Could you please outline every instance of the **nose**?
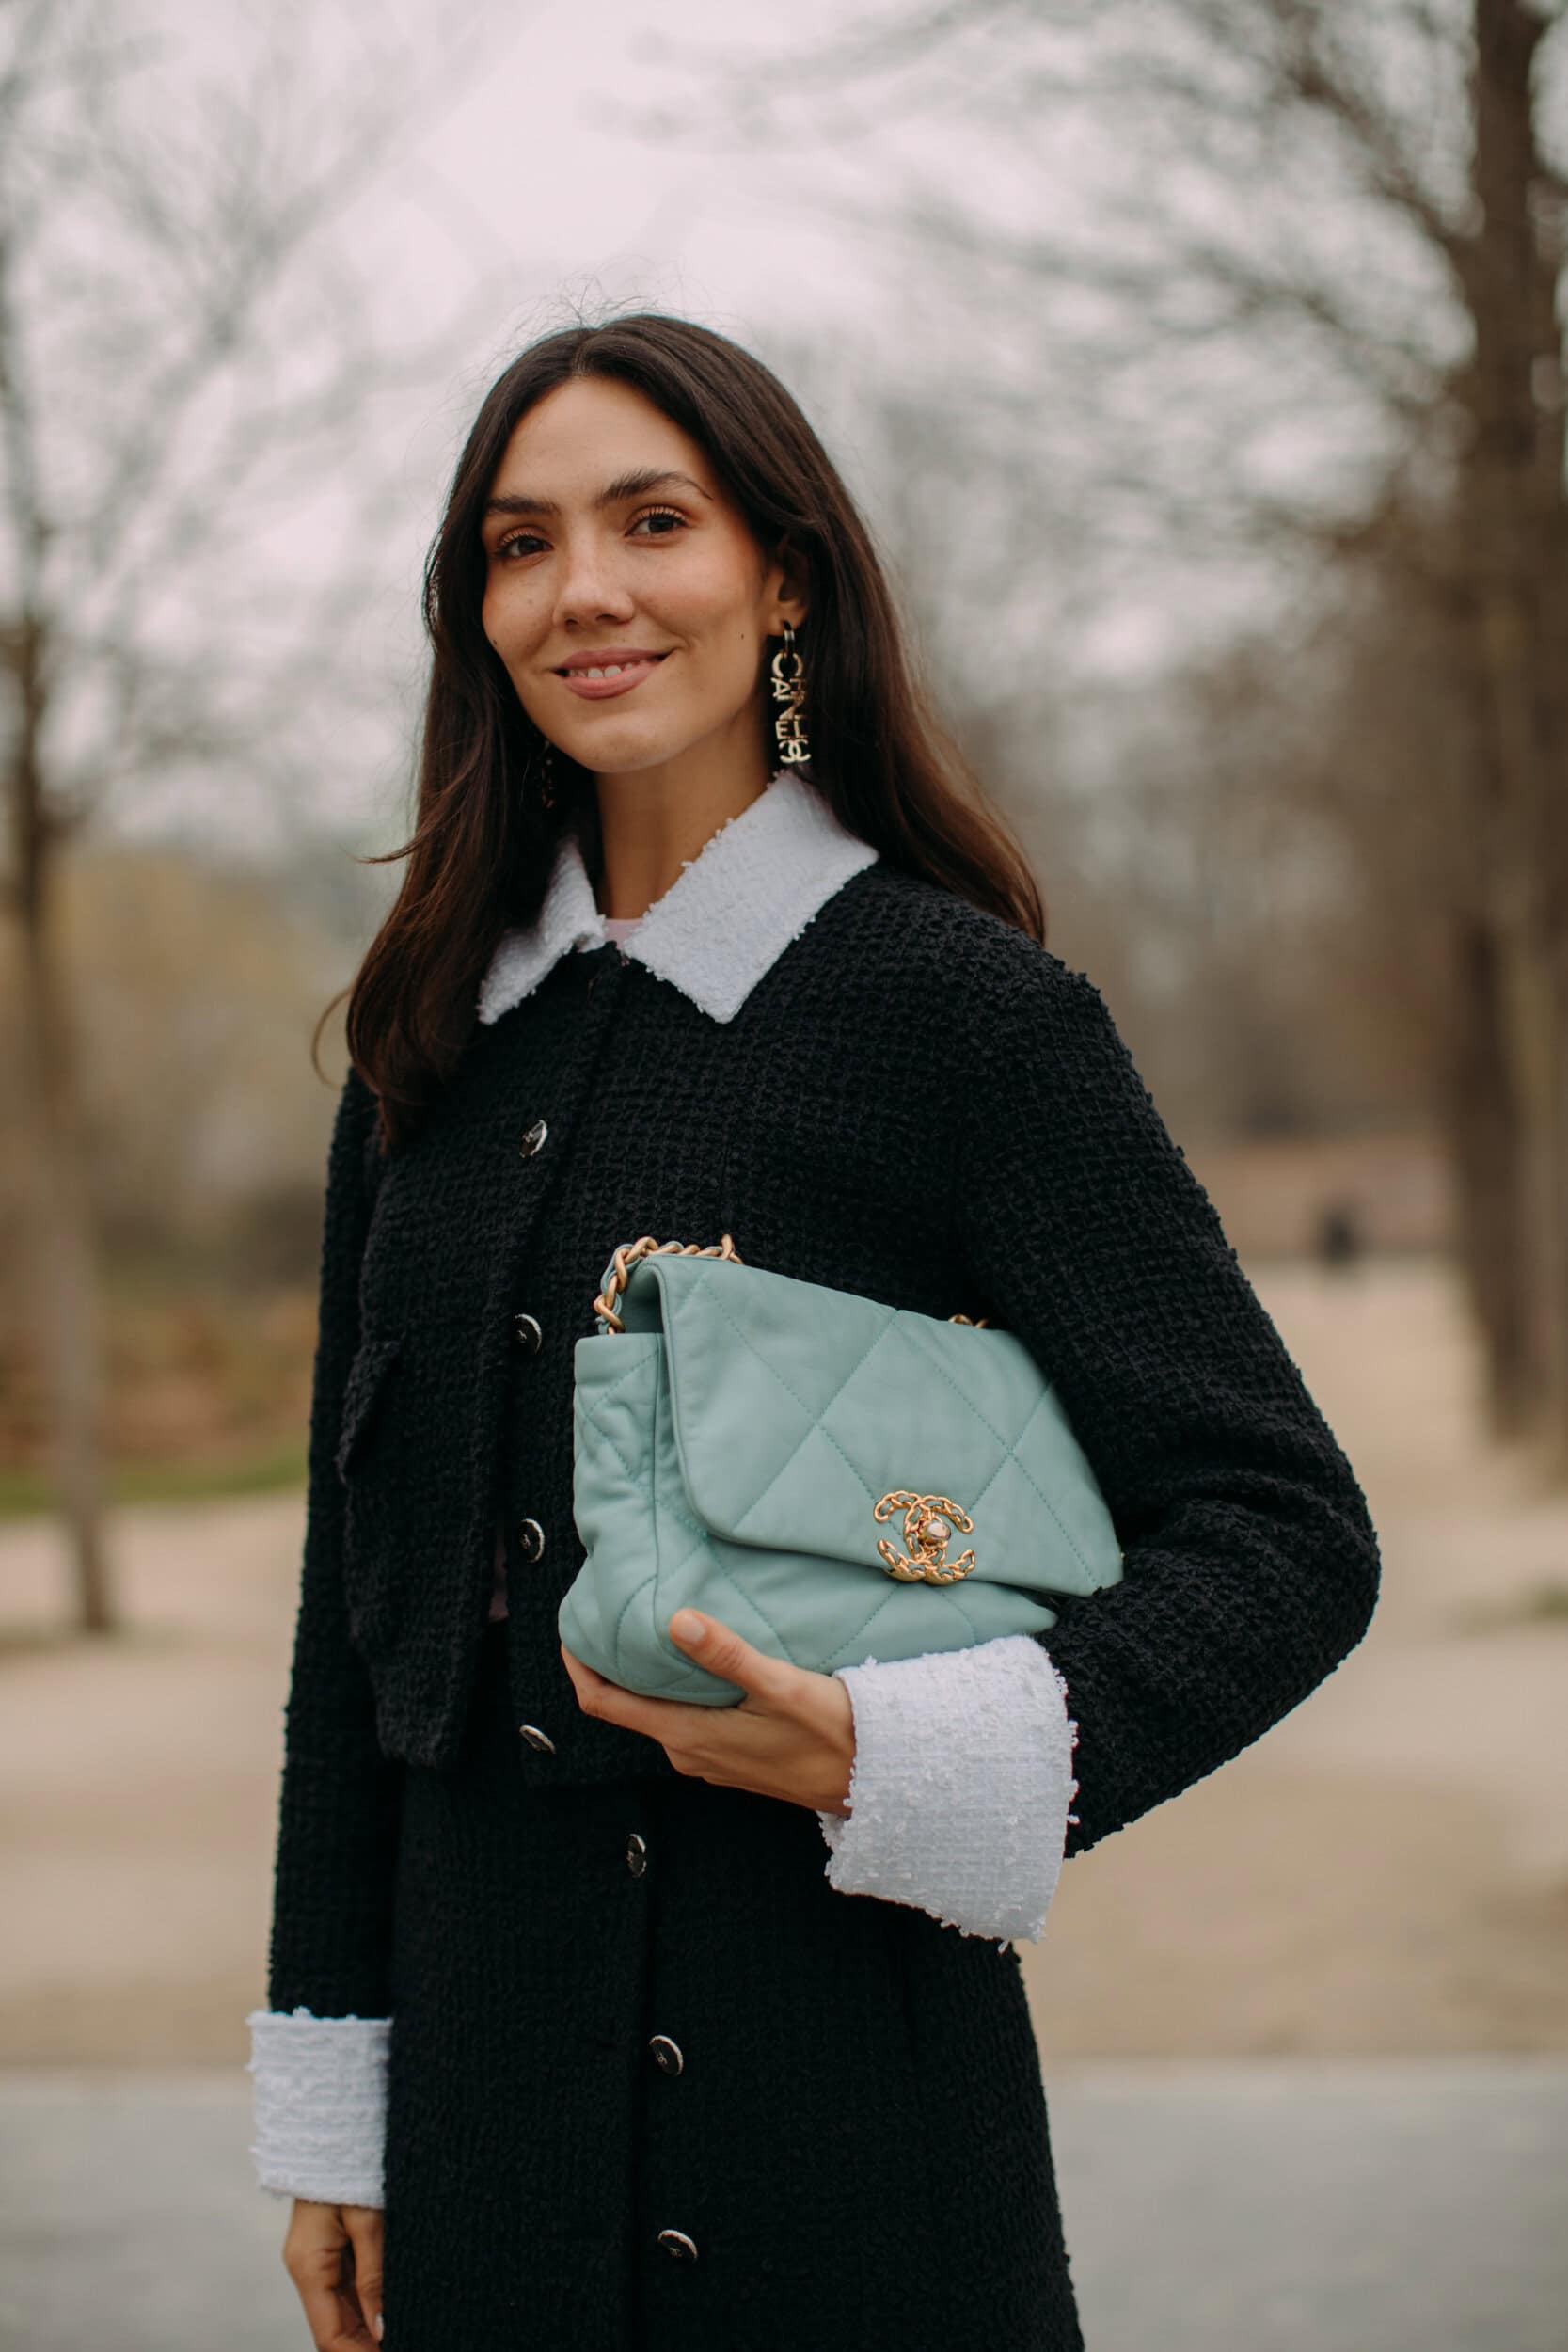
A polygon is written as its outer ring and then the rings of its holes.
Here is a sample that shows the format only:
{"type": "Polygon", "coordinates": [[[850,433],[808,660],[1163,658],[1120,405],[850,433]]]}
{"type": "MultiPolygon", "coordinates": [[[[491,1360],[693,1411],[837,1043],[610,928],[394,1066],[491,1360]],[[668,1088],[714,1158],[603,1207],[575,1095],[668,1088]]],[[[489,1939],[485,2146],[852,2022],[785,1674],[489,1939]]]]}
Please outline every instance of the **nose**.
{"type": "Polygon", "coordinates": [[[621,622],[628,620],[636,608],[627,584],[619,574],[614,548],[598,533],[578,534],[567,543],[558,588],[555,616],[557,624],[585,624],[604,618],[621,622]]]}

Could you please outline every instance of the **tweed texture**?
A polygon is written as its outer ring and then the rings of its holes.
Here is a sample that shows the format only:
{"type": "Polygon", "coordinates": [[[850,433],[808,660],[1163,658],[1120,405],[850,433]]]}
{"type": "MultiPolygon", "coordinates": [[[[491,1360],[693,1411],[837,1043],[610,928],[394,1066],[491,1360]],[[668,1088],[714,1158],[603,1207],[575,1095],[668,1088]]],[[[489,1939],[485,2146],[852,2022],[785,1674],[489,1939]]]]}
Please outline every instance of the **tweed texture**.
{"type": "Polygon", "coordinates": [[[850,1691],[856,1737],[847,1816],[818,1815],[832,1855],[826,1876],[836,1889],[919,1906],[964,1932],[1032,1940],[1042,1934],[1064,1853],[1042,1829],[1069,1819],[1074,1727],[1066,1711],[1065,1686],[1037,1640],[1021,1633],[957,1652],[836,1669],[850,1691]]]}
{"type": "MultiPolygon", "coordinates": [[[[320,1675],[364,1680],[336,1746],[361,1731],[368,1688],[385,1756],[437,1765],[453,1753],[489,1591],[496,1513],[543,1523],[546,1557],[513,1578],[513,1620],[537,1634],[514,1651],[519,1716],[565,1738],[529,1768],[541,1786],[644,1770],[646,1740],[577,1715],[551,1628],[581,1552],[571,1523],[571,1359],[611,1244],[641,1232],[701,1241],[731,1230],[749,1262],[940,1315],[979,1311],[1022,1334],[1062,1394],[1127,1548],[1121,1586],[1064,1606],[1048,1645],[1075,1698],[1084,1848],[1215,1768],[1295,1705],[1366,1631],[1379,1574],[1367,1502],[1090,983],[1031,941],[921,880],[875,865],[845,884],[723,1029],[610,946],[562,959],[530,999],[478,1034],[436,1119],[380,1172],[373,1207],[354,1190],[374,1108],[356,1074],[345,1081],[336,1154],[349,1186],[336,1220],[363,1258],[327,1281],[319,1396],[322,1525],[308,1549],[325,1570],[301,1631],[305,1712],[320,1675]],[[524,1307],[544,1325],[539,1355],[519,1359],[509,1318],[524,1307]],[[521,1161],[518,1139],[544,1117],[546,1143],[521,1161]]],[[[335,1768],[328,1809],[344,1809],[335,1768]]]]}
{"type": "Polygon", "coordinates": [[[610,1246],[644,1231],[689,1241],[732,1231],[749,1262],[937,1314],[981,1313],[1022,1333],[1055,1384],[1112,1510],[1126,1554],[1121,1584],[1063,1607],[1047,1641],[1078,1722],[1078,1814],[1067,1850],[1079,1851],[1216,1768],[1296,1704],[1362,1636],[1376,1595],[1377,1544],[1362,1491],[1137,1073],[1098,990],[1046,950],[931,884],[878,864],[849,879],[722,1026],[609,945],[562,958],[533,994],[476,1034],[441,1106],[411,1147],[377,1166],[370,1092],[351,1072],[341,1100],[329,1169],[306,1548],[280,1820],[272,2009],[381,2016],[397,1759],[437,1766],[454,1755],[487,1607],[496,1520],[538,1519],[547,1548],[510,1578],[515,1713],[556,1742],[518,1766],[539,1787],[672,1771],[655,1742],[579,1713],[559,1653],[555,1612],[583,1553],[572,1518],[572,1354],[610,1246]],[[511,1315],[525,1309],[544,1327],[536,1355],[516,1348],[511,1315]],[[518,1142],[543,1118],[546,1140],[525,1159],[518,1142]]]}
{"type": "Polygon", "coordinates": [[[251,2151],[260,2185],[274,2192],[312,2201],[382,2206],[387,2057],[390,2020],[311,2018],[305,2010],[281,2018],[257,2010],[248,2016],[253,2054],[247,2069],[254,2078],[256,2138],[251,2151]]]}
{"type": "MultiPolygon", "coordinates": [[[[1040,1936],[1059,1877],[1069,1804],[1077,1786],[1069,1767],[1076,1728],[1067,1714],[1065,1685],[1041,1646],[1022,1635],[959,1651],[837,1670],[851,1693],[856,1741],[847,1816],[817,1813],[831,1856],[826,1880],[837,1892],[915,1905],[965,1934],[1007,1940],[1040,1936]]],[[[386,2130],[385,2074],[389,2019],[315,2019],[302,2009],[292,2015],[250,2014],[257,2135],[253,2149],[259,2184],[271,2191],[332,2201],[381,2205],[386,2130]]]]}
{"type": "MultiPolygon", "coordinates": [[[[382,1162],[368,1089],[351,1073],[341,1096],[329,1164],[305,1554],[279,1819],[269,2008],[390,2024],[386,2194],[409,2348],[450,2341],[420,2299],[464,2264],[471,2335],[533,2308],[562,2313],[552,2344],[832,2341],[735,2330],[706,2296],[736,2247],[771,2285],[836,2276],[852,2238],[893,2311],[909,2259],[932,2312],[951,2314],[960,2278],[970,2299],[944,2340],[1075,2344],[1034,2049],[1011,1954],[898,1901],[844,1894],[825,1879],[820,1826],[807,1810],[682,1781],[655,1741],[580,1715],[558,1652],[556,1609],[583,1555],[572,1519],[572,1353],[612,1245],[641,1233],[707,1242],[731,1230],[747,1262],[933,1314],[976,1313],[1020,1332],[1054,1382],[1109,1503],[1125,1553],[1122,1583],[1063,1607],[1046,1645],[1076,1719],[1079,1788],[1066,1851],[1079,1852],[1216,1768],[1295,1705],[1361,1638],[1377,1594],[1377,1542],[1361,1491],[1087,977],[955,896],[878,861],[850,875],[722,1023],[610,942],[562,956],[527,994],[475,1028],[445,1096],[414,1143],[382,1162]],[[989,2288],[959,2226],[915,2230],[885,2170],[910,2122],[938,2180],[978,2162],[963,2120],[981,2106],[988,2153],[975,2177],[1018,2185],[989,2288]],[[626,2019],[700,1971],[699,2019],[722,2018],[720,2067],[651,2081],[626,2019]],[[846,2185],[836,2220],[768,2169],[774,2146],[798,2174],[872,2179],[880,2224],[846,2185]],[[703,2259],[652,2263],[622,2208],[654,2230],[705,2213],[703,2259]],[[670,1899],[638,1910],[621,1844],[627,1821],[643,1826],[670,1899]],[[890,1953],[911,2041],[891,2053],[872,2028],[874,1980],[890,1953]],[[508,1530],[509,1618],[486,1629],[497,1521],[508,1530]],[[511,1534],[525,1515],[545,1531],[543,1555],[525,1562],[511,1534]],[[538,1351],[516,1345],[516,1311],[540,1322],[538,1351]],[[760,2174],[772,2207],[728,2201],[760,2174]]],[[[898,2333],[934,2345],[913,2300],[898,2333]]]]}
{"type": "Polygon", "coordinates": [[[1066,1851],[1082,1851],[1229,1760],[1307,1696],[1364,1636],[1377,1598],[1381,1558],[1366,1496],[1226,1238],[1217,1213],[1167,1130],[1097,988],[1038,952],[989,959],[985,978],[990,1015],[973,1031],[974,1118],[962,1123],[955,1174],[963,1254],[985,1297],[996,1301],[1048,1370],[1111,1506],[1125,1550],[1123,1582],[1101,1595],[1066,1598],[1045,1641],[1077,1717],[1078,1814],[1066,1851]]]}
{"type": "Polygon", "coordinates": [[[681,1778],[531,1789],[518,1777],[500,1629],[485,1635],[464,1753],[451,1771],[408,1768],[395,1907],[386,2201],[386,2352],[516,2344],[569,2352],[854,2352],[889,2344],[927,2352],[994,2343],[1024,2352],[1077,2352],[1082,2344],[1058,2208],[1038,2059],[1016,1953],[896,1904],[836,1895],[824,1881],[817,1827],[806,1809],[681,1778]],[[694,2262],[665,2252],[658,2234],[673,2228],[696,2245],[694,2262]],[[680,2072],[660,2068],[653,2037],[674,2043],[680,2072]],[[626,1867],[629,1832],[646,1848],[641,1875],[626,1867]]]}

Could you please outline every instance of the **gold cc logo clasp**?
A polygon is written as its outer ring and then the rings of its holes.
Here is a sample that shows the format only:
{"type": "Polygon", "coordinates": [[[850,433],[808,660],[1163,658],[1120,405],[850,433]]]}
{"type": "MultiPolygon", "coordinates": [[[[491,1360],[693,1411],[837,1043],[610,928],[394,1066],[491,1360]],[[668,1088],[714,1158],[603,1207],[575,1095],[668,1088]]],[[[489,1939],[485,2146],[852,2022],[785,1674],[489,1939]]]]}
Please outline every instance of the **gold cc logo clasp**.
{"type": "Polygon", "coordinates": [[[973,1549],[949,1562],[946,1549],[957,1532],[973,1533],[974,1520],[949,1497],[896,1489],[882,1496],[874,1506],[874,1518],[884,1523],[895,1511],[903,1511],[903,1537],[911,1556],[902,1555],[887,1538],[878,1538],[878,1547],[887,1573],[901,1581],[922,1581],[933,1584],[946,1584],[967,1576],[976,1565],[973,1549]]]}

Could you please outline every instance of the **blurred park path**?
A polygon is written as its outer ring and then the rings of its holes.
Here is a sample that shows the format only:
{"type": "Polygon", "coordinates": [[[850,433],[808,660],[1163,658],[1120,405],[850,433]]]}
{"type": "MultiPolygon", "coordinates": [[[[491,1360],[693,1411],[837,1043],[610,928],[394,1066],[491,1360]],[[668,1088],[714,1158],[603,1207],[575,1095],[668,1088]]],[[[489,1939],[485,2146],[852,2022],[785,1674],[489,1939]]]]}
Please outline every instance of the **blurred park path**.
{"type": "MultiPolygon", "coordinates": [[[[1308,1267],[1264,1266],[1253,1279],[1367,1489],[1384,1547],[1385,1593],[1369,1640],[1293,1716],[1224,1771],[1067,1867],[1044,1939],[1023,1955],[1047,2058],[1568,2051],[1568,1620],[1530,1605],[1538,1587],[1568,1584],[1568,1498],[1533,1497],[1521,1465],[1481,1445],[1469,1402],[1469,1355],[1451,1280],[1439,1266],[1415,1260],[1380,1262],[1339,1280],[1308,1267]]],[[[303,1506],[296,1494],[123,1509],[113,1523],[131,1631],[103,1646],[53,1643],[45,1632],[59,1604],[53,1531],[40,1520],[0,1530],[0,2065],[239,2062],[246,2010],[263,1998],[272,1832],[303,1506]]]]}
{"type": "Polygon", "coordinates": [[[1309,1266],[1263,1269],[1253,1279],[1368,1493],[1385,1561],[1380,1604],[1365,1642],[1292,1715],[1217,1773],[1067,1867],[1042,1940],[1024,1953],[1041,2039],[1048,2055],[1256,2055],[1568,2050],[1568,1496],[1539,1493],[1522,1459],[1481,1443],[1471,1388],[1472,1359],[1458,1294],[1445,1268],[1428,1261],[1383,1261],[1339,1281],[1309,1266]]]}
{"type": "MultiPolygon", "coordinates": [[[[1052,2080],[1051,2113],[1067,2232],[1089,2352],[1561,2352],[1568,2277],[1562,2183],[1568,2174],[1568,2060],[1448,2059],[1406,2061],[1069,2065],[1052,2080]]],[[[0,2074],[0,2352],[302,2352],[309,2339],[278,2257],[287,2206],[252,2186],[246,2078],[230,2071],[24,2071],[0,2074]]]]}

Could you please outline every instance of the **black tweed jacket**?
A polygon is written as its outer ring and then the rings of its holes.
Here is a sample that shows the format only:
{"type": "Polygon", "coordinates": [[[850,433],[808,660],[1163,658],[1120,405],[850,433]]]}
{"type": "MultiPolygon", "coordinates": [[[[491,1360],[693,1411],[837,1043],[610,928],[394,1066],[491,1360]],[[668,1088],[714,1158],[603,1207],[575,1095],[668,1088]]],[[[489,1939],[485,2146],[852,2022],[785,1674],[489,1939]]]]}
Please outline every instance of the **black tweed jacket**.
{"type": "Polygon", "coordinates": [[[1077,1807],[1067,1851],[1085,1849],[1226,1762],[1304,1698],[1364,1634],[1378,1591],[1378,1544],[1362,1491],[1088,978],[1009,926],[880,861],[851,874],[722,1019],[611,944],[560,956],[531,993],[474,1032],[446,1097],[412,1145],[382,1162],[371,1092],[351,1072],[341,1097],[329,1161],[305,1549],[279,1825],[270,2004],[330,2016],[384,2014],[386,1904],[399,1761],[443,1766],[456,1755],[483,1633],[497,1521],[533,1522],[531,1563],[511,1585],[515,1719],[546,1728],[555,1751],[519,1754],[518,1772],[554,1787],[670,1772],[656,1742],[580,1714],[559,1655],[555,1612],[584,1554],[572,1519],[572,1354],[612,1246],[641,1232],[705,1244],[729,1230],[748,1263],[941,1316],[980,1313],[1021,1333],[1054,1382],[1104,1491],[1125,1552],[1123,1582],[1065,1607],[1046,1640],[1079,1727],[1077,1807]]]}

